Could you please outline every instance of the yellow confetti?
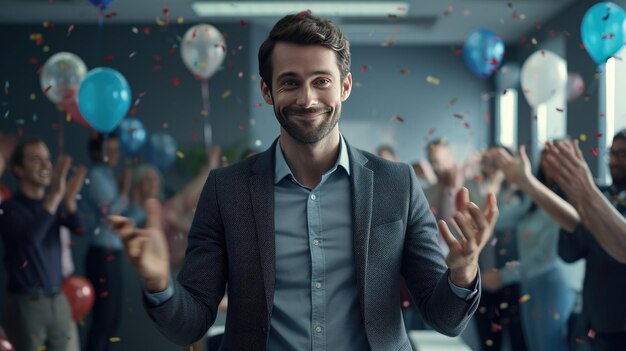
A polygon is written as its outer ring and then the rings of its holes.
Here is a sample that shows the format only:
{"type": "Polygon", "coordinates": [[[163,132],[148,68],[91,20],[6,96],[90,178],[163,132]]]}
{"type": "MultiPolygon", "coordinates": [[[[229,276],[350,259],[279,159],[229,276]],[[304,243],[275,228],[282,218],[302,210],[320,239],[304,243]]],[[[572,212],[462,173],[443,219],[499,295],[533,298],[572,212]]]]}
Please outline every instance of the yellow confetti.
{"type": "Polygon", "coordinates": [[[66,122],[70,122],[72,118],[71,114],[69,113],[70,112],[66,113],[66,122]]]}
{"type": "Polygon", "coordinates": [[[440,83],[440,79],[429,75],[428,77],[427,75],[426,81],[431,84],[435,85],[439,85],[440,83]]]}
{"type": "Polygon", "coordinates": [[[485,345],[488,346],[493,346],[493,341],[491,339],[487,339],[485,342],[485,345]]]}
{"type": "Polygon", "coordinates": [[[584,134],[580,134],[579,139],[580,141],[585,142],[587,140],[587,136],[584,134]]]}
{"type": "Polygon", "coordinates": [[[519,299],[519,303],[523,303],[527,302],[531,298],[530,294],[524,294],[526,295],[522,295],[519,299]]]}
{"type": "Polygon", "coordinates": [[[119,342],[120,340],[120,338],[118,337],[110,337],[109,340],[111,342],[119,342]]]}
{"type": "Polygon", "coordinates": [[[231,91],[229,90],[227,90],[223,92],[222,95],[222,99],[228,98],[231,94],[231,91]]]}
{"type": "Polygon", "coordinates": [[[502,302],[501,304],[500,302],[499,308],[502,310],[504,310],[508,308],[509,306],[510,305],[506,302],[502,302]]]}
{"type": "Polygon", "coordinates": [[[184,17],[180,16],[182,17],[178,17],[177,22],[177,24],[183,24],[184,22],[184,17]]]}
{"type": "Polygon", "coordinates": [[[42,39],[42,34],[40,33],[32,33],[32,35],[31,33],[29,37],[30,39],[31,40],[38,40],[42,39]]]}
{"type": "Polygon", "coordinates": [[[32,101],[36,99],[37,95],[35,93],[31,93],[30,96],[30,100],[32,101]]]}
{"type": "Polygon", "coordinates": [[[44,46],[42,50],[44,51],[42,52],[46,52],[46,53],[50,51],[50,47],[47,45],[45,46],[44,46]]]}
{"type": "Polygon", "coordinates": [[[183,152],[179,151],[177,151],[176,154],[178,158],[183,159],[185,155],[184,154],[183,152]]]}
{"type": "Polygon", "coordinates": [[[48,21],[44,21],[43,23],[43,27],[46,28],[48,28],[49,24],[49,22],[48,21]]]}
{"type": "Polygon", "coordinates": [[[249,122],[249,124],[254,126],[255,124],[256,126],[256,120],[254,119],[250,119],[249,122]]]}
{"type": "Polygon", "coordinates": [[[156,23],[157,25],[162,27],[167,26],[168,22],[158,17],[156,17],[156,23]]]}

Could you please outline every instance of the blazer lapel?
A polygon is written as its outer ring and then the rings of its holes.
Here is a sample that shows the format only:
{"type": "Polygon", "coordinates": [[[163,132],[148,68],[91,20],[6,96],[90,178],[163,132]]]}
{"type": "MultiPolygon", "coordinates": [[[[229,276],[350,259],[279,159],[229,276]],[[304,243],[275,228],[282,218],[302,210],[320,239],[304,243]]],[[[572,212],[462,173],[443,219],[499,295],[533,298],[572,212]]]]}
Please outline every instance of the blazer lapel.
{"type": "Polygon", "coordinates": [[[277,140],[269,149],[262,153],[252,167],[253,174],[249,179],[249,188],[255,221],[258,244],[265,291],[268,316],[271,316],[271,312],[273,307],[273,301],[275,282],[275,247],[274,224],[274,151],[277,146],[277,140]]]}
{"type": "Polygon", "coordinates": [[[357,285],[359,292],[359,300],[364,323],[368,320],[366,317],[366,291],[365,286],[367,267],[369,236],[371,224],[373,193],[373,180],[374,176],[373,171],[365,166],[368,160],[359,150],[352,148],[348,144],[348,148],[350,159],[351,175],[352,207],[354,253],[357,285]]]}

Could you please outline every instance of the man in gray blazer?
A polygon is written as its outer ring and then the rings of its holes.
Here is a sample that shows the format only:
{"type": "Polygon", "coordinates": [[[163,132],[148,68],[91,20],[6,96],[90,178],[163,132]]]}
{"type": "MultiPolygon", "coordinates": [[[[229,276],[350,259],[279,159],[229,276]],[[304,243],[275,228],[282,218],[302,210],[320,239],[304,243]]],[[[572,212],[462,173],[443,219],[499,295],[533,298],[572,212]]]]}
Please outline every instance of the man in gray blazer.
{"type": "Polygon", "coordinates": [[[497,216],[495,198],[491,195],[485,213],[467,201],[467,190],[461,192],[454,224],[461,237],[456,239],[443,221],[438,226],[451,251],[445,260],[437,243],[437,225],[413,171],[407,164],[388,161],[350,146],[339,132],[338,124],[342,104],[349,96],[352,84],[349,44],[342,32],[330,22],[305,12],[284,17],[274,27],[259,51],[262,95],[271,106],[281,126],[279,137],[268,150],[229,167],[212,171],[202,192],[192,226],[184,265],[175,282],[170,277],[166,244],[160,226],[160,205],[153,199],[146,203],[148,221],[145,229],[134,228],[131,221],[122,217],[112,217],[111,222],[123,239],[129,256],[144,280],[147,311],[161,332],[178,344],[187,345],[201,338],[215,320],[218,305],[228,286],[229,308],[221,350],[411,350],[410,344],[402,321],[399,290],[400,276],[404,277],[413,299],[427,322],[445,335],[459,335],[478,306],[480,287],[477,259],[491,232],[497,216]]]}

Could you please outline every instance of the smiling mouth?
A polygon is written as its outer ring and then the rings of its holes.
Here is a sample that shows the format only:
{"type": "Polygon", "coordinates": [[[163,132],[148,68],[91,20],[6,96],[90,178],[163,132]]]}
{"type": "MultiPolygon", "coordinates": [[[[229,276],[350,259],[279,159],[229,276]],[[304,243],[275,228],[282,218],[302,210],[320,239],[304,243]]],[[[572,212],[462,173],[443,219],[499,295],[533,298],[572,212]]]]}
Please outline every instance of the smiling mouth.
{"type": "Polygon", "coordinates": [[[43,170],[39,172],[39,176],[42,177],[49,177],[50,175],[50,171],[46,170],[43,170]]]}

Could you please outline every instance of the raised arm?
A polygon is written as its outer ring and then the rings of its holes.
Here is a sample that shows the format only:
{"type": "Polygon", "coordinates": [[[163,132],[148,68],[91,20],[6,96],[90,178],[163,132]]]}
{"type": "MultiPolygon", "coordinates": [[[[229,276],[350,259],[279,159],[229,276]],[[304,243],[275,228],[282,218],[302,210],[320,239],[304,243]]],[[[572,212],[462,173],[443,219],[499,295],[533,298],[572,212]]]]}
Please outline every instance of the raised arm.
{"type": "Polygon", "coordinates": [[[510,182],[515,183],[540,207],[555,221],[564,229],[568,232],[573,232],[576,226],[580,222],[580,218],[574,207],[551,190],[538,180],[532,173],[530,162],[526,154],[524,146],[520,146],[519,157],[513,157],[507,153],[504,149],[499,149],[495,157],[499,167],[503,172],[506,178],[510,182]]]}
{"type": "Polygon", "coordinates": [[[555,144],[548,144],[548,152],[547,159],[552,171],[555,175],[555,181],[573,203],[585,226],[591,232],[603,249],[621,263],[626,263],[626,220],[600,191],[595,184],[588,166],[583,157],[577,142],[565,141],[555,144]]]}

